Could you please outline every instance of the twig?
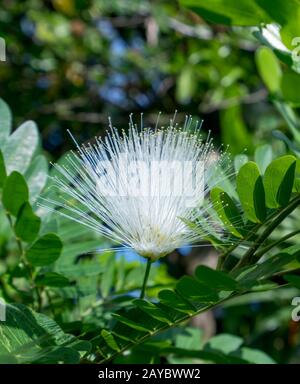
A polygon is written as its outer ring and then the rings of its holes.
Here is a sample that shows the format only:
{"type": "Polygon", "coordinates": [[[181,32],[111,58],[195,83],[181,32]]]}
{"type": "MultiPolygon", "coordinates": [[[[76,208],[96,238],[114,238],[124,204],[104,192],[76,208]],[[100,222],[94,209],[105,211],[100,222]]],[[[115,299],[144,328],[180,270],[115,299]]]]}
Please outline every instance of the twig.
{"type": "Polygon", "coordinates": [[[14,229],[14,227],[11,215],[7,211],[6,215],[10,225],[14,233],[16,242],[20,253],[20,259],[25,268],[32,287],[36,293],[37,299],[37,310],[40,311],[42,307],[42,298],[40,294],[39,288],[35,285],[34,280],[33,272],[31,267],[28,263],[25,257],[25,254],[23,246],[21,241],[16,235],[14,229]]]}
{"type": "Polygon", "coordinates": [[[292,237],[300,233],[300,229],[298,230],[296,230],[286,235],[280,239],[268,245],[263,248],[262,248],[260,252],[256,253],[255,257],[258,259],[271,249],[277,245],[278,245],[292,237]]]}
{"type": "Polygon", "coordinates": [[[281,210],[279,214],[263,232],[259,237],[255,243],[249,249],[236,265],[233,269],[234,270],[245,265],[249,263],[252,264],[256,260],[255,253],[260,246],[284,219],[300,204],[300,197],[299,195],[293,199],[288,206],[281,210]]]}
{"type": "Polygon", "coordinates": [[[200,104],[199,108],[200,112],[205,113],[210,113],[214,112],[218,110],[226,109],[240,104],[253,104],[261,101],[266,99],[268,95],[267,90],[263,88],[259,90],[241,97],[235,96],[237,97],[231,97],[223,100],[218,103],[206,104],[204,103],[200,104]]]}

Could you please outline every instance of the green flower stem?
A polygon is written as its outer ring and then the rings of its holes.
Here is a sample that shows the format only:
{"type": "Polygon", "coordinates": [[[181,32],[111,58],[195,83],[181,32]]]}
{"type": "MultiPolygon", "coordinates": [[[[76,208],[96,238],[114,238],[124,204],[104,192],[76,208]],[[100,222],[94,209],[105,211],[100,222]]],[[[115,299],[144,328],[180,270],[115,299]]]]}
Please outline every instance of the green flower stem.
{"type": "Polygon", "coordinates": [[[47,298],[49,307],[52,314],[55,319],[56,315],[54,307],[52,301],[51,295],[47,289],[45,287],[44,291],[47,298]]]}
{"type": "Polygon", "coordinates": [[[228,249],[226,251],[219,255],[218,260],[218,265],[217,269],[225,269],[225,265],[227,258],[235,249],[246,241],[250,240],[253,235],[258,232],[258,231],[262,226],[267,224],[274,219],[275,219],[279,212],[277,210],[271,214],[266,220],[264,223],[260,223],[256,225],[248,232],[247,236],[234,244],[228,249]]]}
{"type": "MultiPolygon", "coordinates": [[[[24,253],[22,243],[19,238],[15,236],[16,242],[20,253],[20,257],[21,257],[23,263],[23,255],[24,253]]],[[[14,231],[14,228],[12,218],[11,216],[7,211],[6,215],[10,225],[13,231],[14,231]]]]}
{"type": "Polygon", "coordinates": [[[142,287],[140,297],[142,299],[144,298],[145,294],[146,287],[150,271],[152,263],[152,260],[148,258],[147,261],[147,263],[144,278],[142,287]]]}
{"type": "Polygon", "coordinates": [[[231,246],[227,251],[223,253],[218,256],[218,260],[217,269],[220,270],[224,268],[224,265],[228,256],[240,245],[244,242],[250,239],[258,230],[261,226],[261,224],[257,224],[247,235],[247,236],[231,246]]]}
{"type": "Polygon", "coordinates": [[[277,245],[278,245],[287,240],[300,233],[300,229],[298,230],[296,230],[284,236],[280,239],[276,241],[271,243],[263,248],[258,252],[254,255],[257,260],[267,252],[271,249],[277,245]]]}
{"type": "Polygon", "coordinates": [[[256,260],[255,253],[260,246],[269,236],[284,219],[296,208],[297,208],[300,203],[300,194],[291,201],[289,205],[282,209],[279,213],[270,224],[262,233],[258,238],[256,242],[252,245],[245,254],[235,266],[232,270],[235,270],[240,267],[244,266],[248,264],[253,264],[256,260]]]}
{"type": "MultiPolygon", "coordinates": [[[[28,277],[31,282],[32,287],[36,293],[38,306],[37,304],[37,310],[40,311],[42,306],[42,298],[38,287],[35,286],[33,272],[31,267],[28,263],[25,257],[25,255],[22,243],[20,239],[15,235],[16,241],[20,254],[20,259],[27,272],[28,277]]],[[[7,212],[6,215],[10,225],[14,233],[15,234],[14,229],[14,227],[11,215],[7,212]]]]}

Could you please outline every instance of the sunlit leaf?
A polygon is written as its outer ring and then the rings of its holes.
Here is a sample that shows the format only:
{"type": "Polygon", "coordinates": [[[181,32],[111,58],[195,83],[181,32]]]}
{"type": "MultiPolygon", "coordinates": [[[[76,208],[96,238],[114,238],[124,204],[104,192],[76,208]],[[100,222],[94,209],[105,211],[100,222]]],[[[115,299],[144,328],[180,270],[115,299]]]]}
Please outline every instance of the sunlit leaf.
{"type": "Polygon", "coordinates": [[[3,147],[10,133],[12,125],[12,117],[11,112],[8,106],[4,100],[0,98],[0,148],[4,148],[3,147]]]}
{"type": "Polygon", "coordinates": [[[267,144],[266,144],[258,147],[255,151],[255,161],[258,166],[261,173],[263,174],[265,171],[267,167],[272,160],[273,154],[271,145],[267,144]]]}
{"type": "Polygon", "coordinates": [[[6,322],[0,322],[0,331],[2,336],[0,339],[0,360],[4,361],[7,356],[18,363],[41,362],[54,363],[62,362],[69,363],[78,363],[80,358],[79,351],[83,350],[88,351],[91,345],[86,341],[82,342],[72,335],[65,334],[55,321],[44,315],[36,313],[22,305],[18,304],[10,305],[6,305],[6,322]]]}
{"type": "Polygon", "coordinates": [[[20,207],[15,225],[15,232],[17,236],[22,240],[26,242],[30,242],[34,240],[37,236],[39,232],[41,221],[39,217],[35,215],[30,204],[27,202],[20,207]]]}
{"type": "Polygon", "coordinates": [[[182,6],[190,8],[204,18],[212,22],[219,24],[249,26],[258,25],[263,22],[269,22],[270,18],[256,3],[251,0],[242,0],[238,2],[235,0],[213,0],[209,1],[201,0],[179,0],[182,6]]]}
{"type": "Polygon", "coordinates": [[[14,170],[8,177],[7,176],[3,189],[2,201],[5,208],[11,215],[17,216],[18,212],[20,208],[24,203],[28,201],[29,195],[28,188],[26,183],[22,175],[14,170]]]}
{"type": "Polygon", "coordinates": [[[265,219],[266,215],[265,200],[265,195],[263,183],[262,178],[258,169],[257,165],[253,162],[249,162],[241,167],[237,176],[237,190],[243,208],[248,219],[254,223],[261,222],[265,219]]]}
{"type": "Polygon", "coordinates": [[[70,285],[70,283],[69,279],[62,275],[58,273],[54,272],[47,272],[44,274],[38,275],[35,279],[35,284],[42,287],[46,286],[51,287],[65,287],[70,285]]]}
{"type": "Polygon", "coordinates": [[[62,243],[60,239],[57,235],[53,234],[46,234],[35,241],[31,247],[26,250],[26,257],[29,262],[34,266],[43,266],[51,264],[59,258],[62,248],[62,243]]]}
{"type": "Polygon", "coordinates": [[[279,91],[281,82],[282,73],[280,65],[278,60],[276,56],[270,48],[266,47],[260,47],[256,53],[256,62],[258,69],[259,73],[270,92],[275,93],[279,91]]]}
{"type": "Polygon", "coordinates": [[[296,158],[292,156],[288,155],[276,159],[270,163],[265,172],[263,180],[265,191],[266,205],[271,208],[276,208],[280,206],[285,206],[289,201],[291,194],[294,182],[296,163],[296,158]]]}
{"type": "Polygon", "coordinates": [[[281,87],[281,89],[282,93],[285,100],[297,106],[300,105],[300,96],[299,92],[300,84],[300,74],[299,74],[292,72],[285,72],[282,78],[281,87]]]}
{"type": "Polygon", "coordinates": [[[241,238],[243,237],[243,229],[242,231],[243,224],[243,220],[238,209],[233,201],[226,192],[224,192],[221,188],[216,187],[211,190],[211,199],[213,203],[213,206],[219,217],[222,221],[227,229],[235,236],[241,238]]]}
{"type": "Polygon", "coordinates": [[[28,184],[30,195],[30,201],[33,203],[36,199],[46,184],[48,172],[48,165],[47,161],[45,157],[39,154],[33,161],[26,172],[25,175],[28,184]]]}
{"type": "Polygon", "coordinates": [[[3,148],[3,152],[5,160],[7,171],[9,173],[15,170],[23,174],[27,169],[38,147],[39,139],[38,130],[36,124],[32,121],[27,121],[20,126],[8,139],[3,148]]]}

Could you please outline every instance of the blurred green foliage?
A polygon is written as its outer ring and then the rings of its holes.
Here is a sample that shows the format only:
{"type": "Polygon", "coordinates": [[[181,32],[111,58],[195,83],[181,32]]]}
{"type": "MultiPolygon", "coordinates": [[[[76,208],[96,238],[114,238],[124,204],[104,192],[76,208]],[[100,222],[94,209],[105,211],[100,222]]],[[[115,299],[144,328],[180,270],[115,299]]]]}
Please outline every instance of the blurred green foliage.
{"type": "MultiPolygon", "coordinates": [[[[270,130],[284,128],[282,120],[275,114],[267,101],[267,95],[256,69],[254,53],[259,44],[251,30],[217,25],[204,21],[206,14],[199,11],[200,16],[183,9],[176,2],[160,1],[113,1],[95,0],[91,1],[57,0],[50,1],[28,0],[20,2],[12,0],[3,2],[0,12],[0,34],[7,42],[7,62],[0,62],[0,94],[13,108],[16,122],[20,123],[24,118],[37,120],[43,136],[43,146],[56,158],[72,145],[65,131],[69,127],[82,142],[107,127],[108,114],[112,116],[113,121],[117,126],[126,127],[129,113],[144,111],[146,122],[155,122],[157,112],[162,110],[164,122],[168,120],[175,110],[179,110],[178,120],[185,114],[197,115],[205,120],[204,130],[211,129],[214,136],[219,137],[236,153],[247,147],[249,151],[262,140],[267,140],[270,130]]],[[[247,25],[258,22],[251,11],[251,18],[247,25]]],[[[226,8],[226,12],[233,12],[232,8],[226,8]]]]}

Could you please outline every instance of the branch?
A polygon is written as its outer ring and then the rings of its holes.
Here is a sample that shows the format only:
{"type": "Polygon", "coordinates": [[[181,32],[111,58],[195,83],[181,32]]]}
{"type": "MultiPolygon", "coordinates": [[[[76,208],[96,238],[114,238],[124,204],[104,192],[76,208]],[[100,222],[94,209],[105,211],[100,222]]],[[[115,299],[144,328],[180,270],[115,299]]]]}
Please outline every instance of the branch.
{"type": "Polygon", "coordinates": [[[263,88],[253,93],[248,94],[244,96],[240,97],[237,96],[229,98],[223,100],[218,103],[208,104],[210,103],[200,103],[199,108],[200,112],[205,113],[210,113],[214,112],[218,110],[226,109],[240,104],[254,104],[266,99],[268,95],[268,93],[266,89],[263,88]]]}
{"type": "Polygon", "coordinates": [[[290,202],[288,206],[281,210],[279,214],[263,232],[259,237],[257,241],[253,244],[242,258],[236,265],[233,270],[248,264],[253,264],[258,259],[255,253],[260,246],[269,236],[276,228],[293,210],[297,208],[300,203],[300,195],[298,195],[290,202]]]}
{"type": "Polygon", "coordinates": [[[171,28],[180,33],[183,35],[191,37],[195,37],[199,39],[209,41],[207,40],[212,40],[213,36],[211,29],[203,25],[201,25],[191,26],[182,22],[181,22],[174,18],[169,18],[168,23],[171,28]]]}

